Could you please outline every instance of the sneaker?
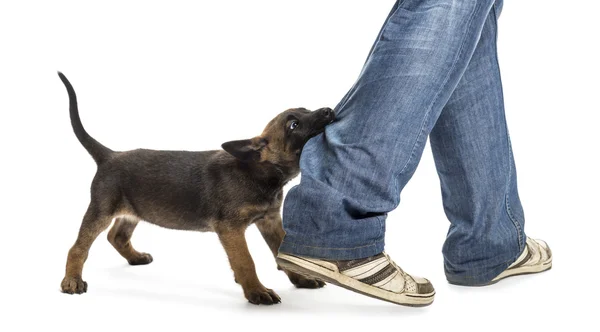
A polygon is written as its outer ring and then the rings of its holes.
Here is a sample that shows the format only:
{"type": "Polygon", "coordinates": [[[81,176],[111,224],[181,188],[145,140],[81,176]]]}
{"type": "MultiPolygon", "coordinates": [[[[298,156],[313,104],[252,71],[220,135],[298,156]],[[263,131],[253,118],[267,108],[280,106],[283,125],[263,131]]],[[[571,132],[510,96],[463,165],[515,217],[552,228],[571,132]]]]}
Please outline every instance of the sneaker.
{"type": "Polygon", "coordinates": [[[435,292],[433,286],[427,279],[414,277],[406,273],[392,261],[388,255],[383,253],[363,259],[340,261],[323,260],[287,254],[279,253],[277,257],[277,263],[283,268],[312,278],[316,278],[342,287],[355,292],[378,299],[406,306],[425,306],[433,303],[435,292]]]}
{"type": "Polygon", "coordinates": [[[541,240],[535,240],[527,237],[526,242],[526,246],[524,250],[514,263],[513,263],[505,270],[492,280],[489,284],[493,284],[503,279],[511,276],[527,274],[538,273],[551,269],[552,265],[552,253],[547,243],[541,240]]]}

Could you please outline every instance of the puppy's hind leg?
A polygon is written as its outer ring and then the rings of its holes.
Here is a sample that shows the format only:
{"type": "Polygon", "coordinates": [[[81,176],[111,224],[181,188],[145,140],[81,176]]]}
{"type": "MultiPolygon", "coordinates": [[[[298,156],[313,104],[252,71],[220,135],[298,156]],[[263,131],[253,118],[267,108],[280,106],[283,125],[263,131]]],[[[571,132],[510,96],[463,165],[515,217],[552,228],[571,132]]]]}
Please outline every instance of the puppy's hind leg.
{"type": "Polygon", "coordinates": [[[133,232],[138,224],[139,220],[128,218],[116,218],[114,223],[107,236],[108,240],[119,253],[127,260],[130,265],[143,265],[151,263],[153,261],[153,257],[149,254],[136,251],[133,247],[130,240],[133,232]]]}
{"type": "MultiPolygon", "coordinates": [[[[266,215],[265,218],[255,223],[261,234],[271,250],[274,256],[276,257],[280,246],[285,234],[283,228],[280,213],[275,213],[266,215]]],[[[292,284],[299,288],[321,288],[326,284],[322,280],[306,277],[291,271],[284,270],[292,284]]],[[[281,271],[282,269],[278,266],[281,271]]]]}
{"type": "Polygon", "coordinates": [[[83,266],[87,258],[90,247],[99,234],[106,229],[111,224],[112,215],[102,214],[96,204],[92,201],[83,219],[76,242],[69,251],[67,260],[65,277],[62,281],[61,286],[62,292],[70,294],[80,294],[87,291],[87,283],[82,280],[82,272],[83,266]]]}

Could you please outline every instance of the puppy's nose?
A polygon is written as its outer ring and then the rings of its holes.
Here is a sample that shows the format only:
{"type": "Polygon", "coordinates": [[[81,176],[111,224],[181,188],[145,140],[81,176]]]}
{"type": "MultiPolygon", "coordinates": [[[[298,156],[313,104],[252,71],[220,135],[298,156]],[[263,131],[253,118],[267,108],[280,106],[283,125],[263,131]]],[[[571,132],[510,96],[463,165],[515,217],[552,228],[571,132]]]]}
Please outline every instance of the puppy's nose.
{"type": "Polygon", "coordinates": [[[333,116],[334,114],[333,110],[331,108],[325,107],[327,108],[322,108],[318,110],[320,112],[326,117],[328,118],[333,116]]]}

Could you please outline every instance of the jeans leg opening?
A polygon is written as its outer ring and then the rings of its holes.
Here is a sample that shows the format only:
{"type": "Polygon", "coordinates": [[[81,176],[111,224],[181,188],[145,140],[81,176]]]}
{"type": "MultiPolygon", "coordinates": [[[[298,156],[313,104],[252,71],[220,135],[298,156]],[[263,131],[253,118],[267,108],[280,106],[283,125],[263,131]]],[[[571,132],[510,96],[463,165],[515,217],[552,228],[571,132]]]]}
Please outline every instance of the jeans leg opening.
{"type": "Polygon", "coordinates": [[[314,246],[297,243],[284,239],[279,249],[279,252],[289,254],[308,257],[312,258],[334,260],[342,260],[359,259],[374,256],[384,251],[384,240],[380,240],[366,245],[346,248],[314,246]]]}

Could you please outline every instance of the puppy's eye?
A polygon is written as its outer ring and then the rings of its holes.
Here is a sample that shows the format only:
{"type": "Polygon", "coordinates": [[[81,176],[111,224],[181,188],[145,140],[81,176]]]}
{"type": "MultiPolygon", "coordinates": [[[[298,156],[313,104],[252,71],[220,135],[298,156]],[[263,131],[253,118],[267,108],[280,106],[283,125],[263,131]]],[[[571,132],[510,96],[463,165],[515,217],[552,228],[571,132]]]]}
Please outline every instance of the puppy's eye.
{"type": "Polygon", "coordinates": [[[298,125],[298,121],[294,120],[295,121],[292,121],[289,128],[290,130],[294,130],[298,125]]]}

